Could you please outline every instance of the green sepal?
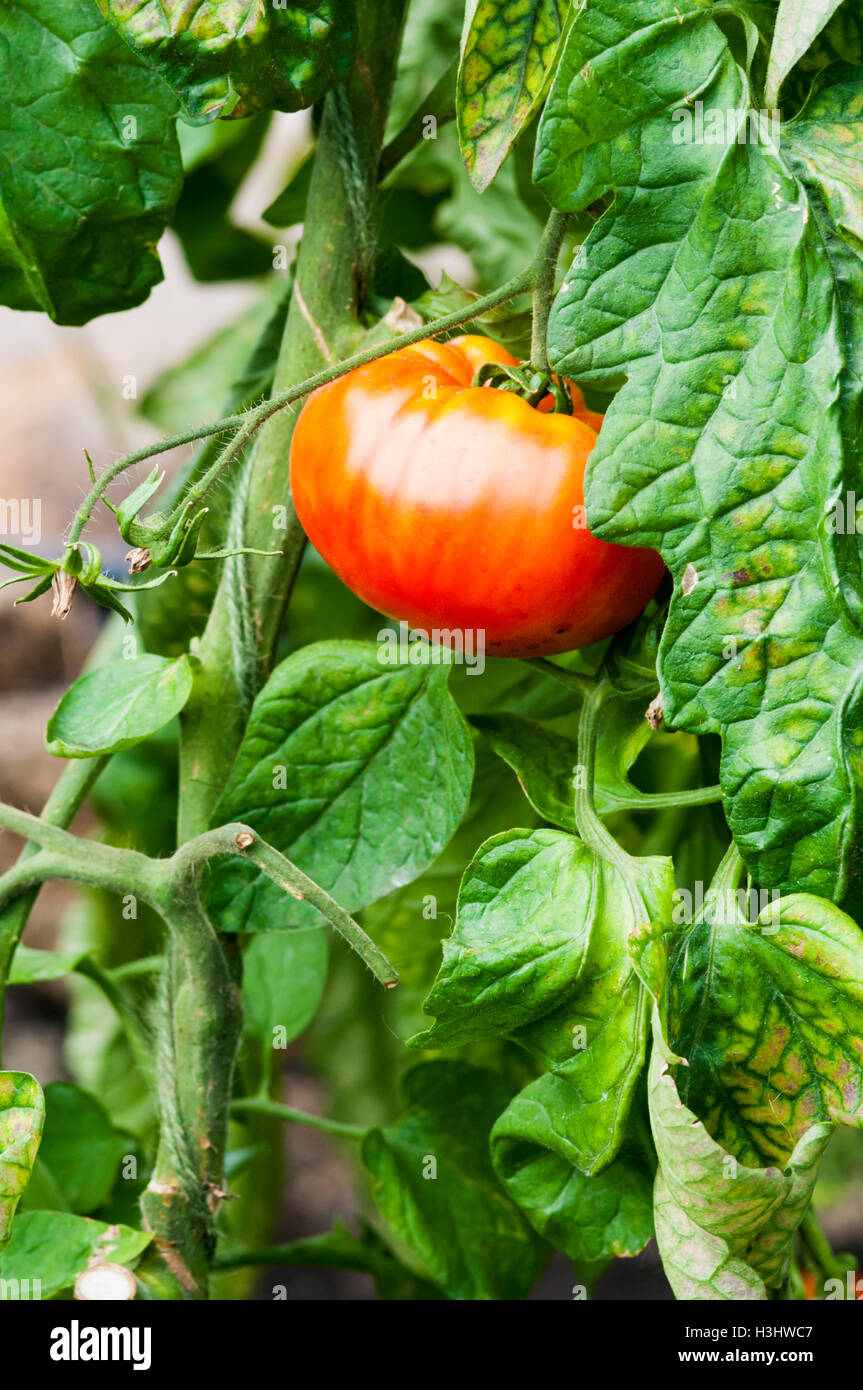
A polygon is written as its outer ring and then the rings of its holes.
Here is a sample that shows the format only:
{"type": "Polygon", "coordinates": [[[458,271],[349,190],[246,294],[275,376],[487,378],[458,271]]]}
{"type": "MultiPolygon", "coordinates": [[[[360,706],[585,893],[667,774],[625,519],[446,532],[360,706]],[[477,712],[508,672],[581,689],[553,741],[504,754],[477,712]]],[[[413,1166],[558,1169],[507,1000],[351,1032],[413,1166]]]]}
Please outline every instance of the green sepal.
{"type": "MultiPolygon", "coordinates": [[[[30,602],[41,596],[50,590],[52,584],[53,576],[56,571],[56,567],[51,573],[43,576],[31,590],[26,594],[15,600],[15,606],[22,603],[30,602]]],[[[7,584],[22,582],[19,580],[8,580],[7,584]]]]}
{"type": "Polygon", "coordinates": [[[0,546],[0,561],[8,567],[19,570],[25,577],[32,574],[52,574],[57,567],[57,561],[52,561],[2,542],[0,546]]]}
{"type": "Polygon", "coordinates": [[[143,507],[155,494],[164,478],[164,474],[157,465],[144,481],[137,487],[116,507],[106,499],[107,504],[117,517],[118,527],[123,538],[131,543],[135,543],[136,538],[127,534],[127,530],[143,507]]]}

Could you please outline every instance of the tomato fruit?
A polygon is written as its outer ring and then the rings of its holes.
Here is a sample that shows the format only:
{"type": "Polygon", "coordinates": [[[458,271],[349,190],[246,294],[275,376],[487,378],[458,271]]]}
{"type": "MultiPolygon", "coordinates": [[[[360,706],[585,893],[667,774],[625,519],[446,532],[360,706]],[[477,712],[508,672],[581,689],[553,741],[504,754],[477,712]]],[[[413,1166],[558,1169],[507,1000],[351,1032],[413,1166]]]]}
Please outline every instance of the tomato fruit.
{"type": "Polygon", "coordinates": [[[482,631],[489,656],[533,657],[581,647],[620,630],[641,611],[659,584],[665,565],[654,551],[610,544],[593,537],[584,524],[583,477],[600,418],[588,411],[576,386],[573,415],[551,412],[551,397],[535,408],[512,391],[470,385],[482,362],[515,362],[505,350],[491,340],[468,336],[442,344],[428,339],[358,368],[311,394],[293,432],[290,480],[297,512],[310,541],[350,589],[374,609],[424,630],[482,631]]]}

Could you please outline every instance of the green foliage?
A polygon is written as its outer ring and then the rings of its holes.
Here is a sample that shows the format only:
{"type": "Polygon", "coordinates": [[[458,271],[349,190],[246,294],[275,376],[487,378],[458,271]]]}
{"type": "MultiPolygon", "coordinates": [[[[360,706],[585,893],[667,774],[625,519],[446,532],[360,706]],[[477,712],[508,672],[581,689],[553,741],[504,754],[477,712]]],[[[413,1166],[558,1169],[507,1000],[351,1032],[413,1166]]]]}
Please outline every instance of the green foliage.
{"type": "Polygon", "coordinates": [[[657,8],[604,2],[584,10],[573,24],[543,119],[535,164],[538,182],[557,205],[578,209],[616,187],[618,196],[580,249],[556,302],[549,331],[553,362],[569,374],[596,378],[626,371],[588,466],[588,524],[605,539],[661,548],[675,581],[659,664],[666,722],[672,727],[723,733],[722,785],[729,822],[749,868],[764,886],[809,891],[852,904],[857,891],[849,871],[855,830],[861,730],[857,686],[861,649],[851,597],[857,537],[831,534],[828,517],[836,497],[858,477],[852,440],[859,423],[860,385],[854,309],[863,283],[863,265],[842,252],[781,147],[762,130],[763,143],[674,143],[668,114],[693,89],[702,89],[705,107],[733,113],[735,134],[746,114],[748,87],[723,35],[700,5],[665,6],[675,23],[656,30],[657,8]],[[668,199],[662,172],[672,158],[679,190],[668,199]]]}
{"type": "Polygon", "coordinates": [[[122,1158],[130,1153],[134,1143],[130,1136],[116,1129],[97,1099],[77,1086],[66,1082],[51,1082],[45,1088],[45,1125],[31,1185],[24,1194],[25,1209],[44,1208],[88,1215],[105,1203],[114,1185],[122,1158]]]}
{"type": "MultiPolygon", "coordinates": [[[[450,837],[467,805],[473,766],[469,730],[447,691],[448,667],[390,667],[379,662],[380,647],[368,642],[315,643],[281,662],[258,697],[227,786],[215,813],[216,821],[246,820],[352,912],[370,903],[426,869],[450,837]]],[[[223,930],[269,930],[294,923],[313,925],[318,914],[285,900],[285,895],[250,866],[236,865],[219,870],[209,898],[223,930]]]]}
{"type": "Polygon", "coordinates": [[[225,0],[188,4],[181,0],[96,0],[101,10],[137,53],[149,61],[176,92],[188,116],[204,120],[245,117],[263,109],[295,110],[308,106],[337,81],[344,79],[353,54],[356,26],[353,0],[301,0],[287,8],[225,0]]]}
{"type": "Polygon", "coordinates": [[[496,1115],[506,1102],[507,1092],[493,1073],[461,1063],[438,1061],[414,1067],[403,1080],[407,1112],[394,1126],[368,1132],[363,1144],[363,1162],[372,1177],[372,1191],[379,1209],[424,1271],[449,1298],[456,1299],[524,1298],[547,1256],[527,1225],[497,1183],[488,1154],[488,1134],[496,1115]]]}
{"type": "Polygon", "coordinates": [[[110,663],[84,675],[64,695],[48,724],[46,735],[48,750],[60,757],[90,757],[133,747],[163,728],[185,705],[192,688],[193,670],[191,660],[184,655],[174,660],[145,654],[134,658],[110,663]]]}
{"type": "Polygon", "coordinates": [[[0,13],[0,73],[7,96],[0,119],[3,149],[0,159],[0,301],[17,309],[40,309],[62,324],[83,324],[94,316],[138,305],[163,276],[155,245],[171,215],[182,185],[179,151],[174,130],[175,100],[164,83],[141,64],[109,26],[99,20],[91,0],[23,0],[0,13]]]}
{"type": "Polygon", "coordinates": [[[326,983],[328,959],[327,939],[322,928],[313,928],[275,933],[261,933],[253,937],[243,954],[243,983],[244,1025],[247,1035],[259,1041],[265,1048],[284,1047],[302,1033],[316,1012],[326,983]]]}
{"type": "Polygon", "coordinates": [[[0,1254],[0,1280],[39,1286],[42,1299],[64,1295],[69,1297],[77,1275],[87,1269],[95,1256],[98,1262],[108,1262],[134,1269],[152,1238],[150,1233],[69,1213],[53,1211],[21,1212],[14,1224],[12,1238],[0,1254]]]}

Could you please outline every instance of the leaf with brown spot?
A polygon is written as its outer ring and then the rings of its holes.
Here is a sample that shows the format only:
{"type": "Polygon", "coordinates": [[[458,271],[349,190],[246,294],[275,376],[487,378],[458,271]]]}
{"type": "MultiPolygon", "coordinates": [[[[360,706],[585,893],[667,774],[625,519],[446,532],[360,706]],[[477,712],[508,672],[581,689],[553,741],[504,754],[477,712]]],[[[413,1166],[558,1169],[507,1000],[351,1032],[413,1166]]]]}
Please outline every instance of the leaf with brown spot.
{"type": "Polygon", "coordinates": [[[784,1164],[811,1124],[843,1122],[863,1128],[863,936],[854,921],[827,901],[803,894],[790,896],[766,908],[752,924],[738,911],[721,910],[672,940],[666,990],[669,1043],[690,1065],[678,1080],[683,1101],[695,1109],[713,1137],[742,1162],[784,1164]]]}

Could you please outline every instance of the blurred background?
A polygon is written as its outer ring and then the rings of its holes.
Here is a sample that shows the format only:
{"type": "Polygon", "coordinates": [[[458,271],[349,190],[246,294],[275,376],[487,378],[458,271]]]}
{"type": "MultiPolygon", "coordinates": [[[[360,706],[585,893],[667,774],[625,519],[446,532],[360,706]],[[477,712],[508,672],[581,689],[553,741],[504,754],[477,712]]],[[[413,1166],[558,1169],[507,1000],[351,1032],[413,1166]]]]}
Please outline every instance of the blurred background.
{"type": "MultiPolygon", "coordinates": [[[[221,351],[227,376],[261,293],[276,243],[294,244],[301,228],[275,232],[259,215],[282,191],[312,145],[307,115],[277,115],[243,139],[258,141],[262,151],[201,151],[193,130],[183,151],[190,174],[177,226],[159,245],[166,278],[139,308],[98,318],[83,328],[59,328],[42,315],[0,311],[0,499],[29,502],[41,553],[54,555],[89,484],[83,452],[87,448],[98,471],[120,455],[189,420],[217,416],[219,403],[194,399],[195,375],[165,375],[203,350],[211,364],[221,351]],[[223,253],[245,268],[241,279],[224,278],[223,253]]],[[[50,597],[14,609],[15,588],[0,593],[0,797],[37,813],[55,781],[59,765],[44,750],[44,726],[63,691],[78,674],[105,616],[89,602],[77,602],[63,624],[50,617],[50,597]]],[[[91,983],[76,979],[11,988],[4,1040],[4,1065],[34,1072],[42,1083],[73,1078],[100,1098],[117,1123],[135,1125],[141,1118],[142,1094],[129,1094],[128,1063],[114,1037],[110,1013],[91,983]]],[[[351,1156],[338,1143],[308,1128],[281,1126],[285,1148],[284,1197],[277,1240],[286,1241],[328,1230],[338,1215],[351,1224],[358,1204],[351,1156]]],[[[845,1131],[833,1141],[818,1193],[824,1227],[835,1248],[856,1251],[863,1266],[863,1167],[860,1138],[845,1131]]],[[[307,1111],[330,1112],[335,1100],[325,1071],[305,1065],[333,1030],[342,1029],[345,1049],[352,1047],[347,1024],[358,1004],[337,972],[323,1018],[316,1021],[309,1048],[295,1043],[285,1056],[284,1101],[307,1111]]],[[[369,1276],[328,1270],[273,1269],[225,1282],[221,1295],[272,1298],[274,1286],[285,1286],[287,1299],[357,1300],[375,1297],[369,1276]]],[[[104,924],[100,902],[53,883],[42,891],[24,938],[30,946],[55,949],[60,939],[98,943],[104,924]]],[[[637,1259],[617,1262],[598,1282],[595,1296],[608,1300],[671,1298],[653,1246],[637,1259]]],[[[468,288],[475,282],[473,265],[463,244],[409,251],[435,286],[443,270],[468,288]]],[[[102,550],[107,568],[121,574],[124,546],[104,508],[86,533],[102,550]]],[[[532,1294],[538,1300],[569,1299],[575,1279],[570,1263],[558,1256],[532,1294]]],[[[373,993],[367,1002],[384,1045],[391,1030],[373,993]]],[[[0,837],[0,869],[12,863],[20,846],[6,833],[0,837]]],[[[105,833],[92,809],[74,827],[81,833],[105,833]]],[[[123,801],[124,764],[103,796],[123,801]]],[[[374,1079],[375,1057],[365,1054],[359,1060],[374,1079]]],[[[169,469],[182,462],[179,456],[164,456],[169,469]]]]}

